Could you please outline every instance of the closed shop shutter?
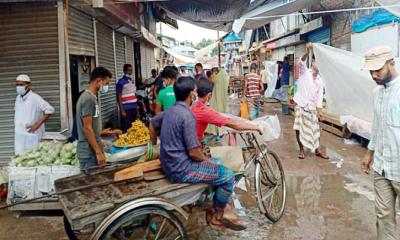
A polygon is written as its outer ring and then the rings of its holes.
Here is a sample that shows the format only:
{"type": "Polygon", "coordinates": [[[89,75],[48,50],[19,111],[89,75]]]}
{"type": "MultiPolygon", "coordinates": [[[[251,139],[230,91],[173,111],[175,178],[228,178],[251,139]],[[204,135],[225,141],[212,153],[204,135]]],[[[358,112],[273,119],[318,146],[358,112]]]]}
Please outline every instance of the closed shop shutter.
{"type": "Polygon", "coordinates": [[[330,28],[328,27],[326,28],[321,28],[316,30],[309,33],[308,32],[307,38],[308,42],[321,43],[327,43],[330,41],[331,33],[330,28]]]}
{"type": "Polygon", "coordinates": [[[154,49],[152,46],[144,42],[141,42],[141,53],[142,71],[142,75],[143,79],[146,79],[150,77],[151,75],[151,69],[155,68],[155,64],[154,49]]]}
{"type": "Polygon", "coordinates": [[[108,93],[104,94],[100,94],[101,102],[101,114],[103,126],[108,122],[117,122],[117,112],[116,89],[116,79],[115,68],[114,55],[113,44],[112,29],[103,24],[98,22],[96,25],[98,49],[97,48],[98,56],[98,60],[99,66],[102,66],[106,68],[111,72],[113,76],[110,85],[108,93]]]}
{"type": "Polygon", "coordinates": [[[126,43],[127,57],[126,55],[127,59],[127,63],[132,64],[133,66],[134,62],[134,52],[133,43],[133,39],[129,37],[126,37],[126,43]]]}
{"type": "Polygon", "coordinates": [[[15,90],[15,79],[18,74],[25,73],[29,75],[32,81],[32,90],[41,96],[55,108],[55,112],[46,123],[46,131],[60,131],[60,90],[59,79],[58,38],[57,7],[53,5],[49,6],[34,6],[26,4],[19,4],[7,6],[3,5],[0,8],[0,27],[1,31],[0,38],[0,134],[0,164],[6,164],[14,154],[14,107],[16,95],[15,90]]]}
{"type": "Polygon", "coordinates": [[[117,71],[116,69],[117,75],[116,74],[117,80],[122,77],[123,73],[123,67],[126,62],[125,59],[125,50],[124,35],[117,33],[116,32],[115,37],[116,45],[115,43],[116,49],[116,53],[117,71]]]}
{"type": "Polygon", "coordinates": [[[93,22],[91,17],[83,13],[76,9],[71,8],[69,13],[68,30],[68,37],[69,53],[73,55],[95,56],[94,35],[93,22]]]}

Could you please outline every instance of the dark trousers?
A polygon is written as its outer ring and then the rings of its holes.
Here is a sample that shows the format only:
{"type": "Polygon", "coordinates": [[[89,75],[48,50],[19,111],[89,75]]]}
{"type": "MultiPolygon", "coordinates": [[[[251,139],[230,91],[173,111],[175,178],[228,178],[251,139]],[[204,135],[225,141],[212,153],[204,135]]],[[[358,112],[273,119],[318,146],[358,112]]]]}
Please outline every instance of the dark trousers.
{"type": "Polygon", "coordinates": [[[121,116],[121,129],[124,133],[131,127],[132,123],[136,120],[137,116],[137,109],[135,108],[136,109],[126,110],[125,109],[126,115],[126,117],[121,116]]]}
{"type": "Polygon", "coordinates": [[[268,87],[268,84],[267,83],[263,83],[264,89],[264,94],[267,89],[268,87]]]}

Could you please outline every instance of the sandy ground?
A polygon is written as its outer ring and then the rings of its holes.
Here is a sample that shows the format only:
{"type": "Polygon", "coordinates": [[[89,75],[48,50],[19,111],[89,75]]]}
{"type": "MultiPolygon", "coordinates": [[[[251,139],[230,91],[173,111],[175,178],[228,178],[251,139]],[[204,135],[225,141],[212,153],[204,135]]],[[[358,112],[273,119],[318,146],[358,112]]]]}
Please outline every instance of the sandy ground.
{"type": "MultiPolygon", "coordinates": [[[[287,191],[287,201],[285,213],[279,222],[272,224],[259,212],[252,190],[245,191],[237,189],[237,195],[243,207],[242,216],[248,226],[247,230],[240,232],[234,232],[229,230],[217,231],[210,229],[205,226],[203,213],[196,213],[191,216],[189,222],[185,223],[191,239],[257,239],[320,240],[324,239],[333,240],[339,239],[344,240],[360,239],[365,240],[376,238],[374,206],[373,200],[374,196],[371,176],[363,174],[360,169],[361,160],[366,150],[359,145],[345,145],[344,140],[322,130],[321,142],[331,159],[327,160],[314,157],[312,153],[307,154],[306,159],[302,160],[297,159],[298,150],[292,128],[293,117],[282,115],[278,104],[267,104],[266,108],[269,114],[277,113],[281,122],[282,134],[279,140],[269,143],[268,147],[278,153],[282,161],[286,175],[287,191]],[[342,167],[338,168],[336,164],[340,159],[344,159],[342,167]]],[[[67,239],[63,229],[62,216],[49,216],[21,215],[18,219],[13,212],[2,210],[0,214],[0,239],[11,239],[18,240],[67,239]]]]}

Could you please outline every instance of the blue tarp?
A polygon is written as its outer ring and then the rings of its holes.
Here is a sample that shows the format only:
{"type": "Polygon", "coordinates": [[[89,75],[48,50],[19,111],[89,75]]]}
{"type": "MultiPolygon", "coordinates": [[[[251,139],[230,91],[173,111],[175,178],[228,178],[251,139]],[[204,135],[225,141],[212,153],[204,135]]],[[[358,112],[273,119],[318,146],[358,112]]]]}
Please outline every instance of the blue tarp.
{"type": "Polygon", "coordinates": [[[382,25],[396,21],[400,22],[400,18],[394,15],[385,9],[380,9],[378,10],[373,12],[372,14],[359,17],[356,21],[353,22],[352,27],[352,31],[358,33],[365,31],[369,28],[376,26],[382,25]]]}

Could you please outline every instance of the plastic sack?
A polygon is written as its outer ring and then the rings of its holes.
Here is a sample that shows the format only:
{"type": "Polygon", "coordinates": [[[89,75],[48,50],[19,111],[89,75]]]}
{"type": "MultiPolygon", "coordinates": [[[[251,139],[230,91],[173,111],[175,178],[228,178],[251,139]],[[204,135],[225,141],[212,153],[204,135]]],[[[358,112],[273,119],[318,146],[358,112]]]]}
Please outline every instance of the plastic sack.
{"type": "Polygon", "coordinates": [[[249,119],[249,107],[247,102],[243,101],[241,101],[240,104],[240,117],[245,119],[249,119]]]}
{"type": "Polygon", "coordinates": [[[240,101],[237,96],[234,95],[236,94],[231,94],[233,95],[229,96],[228,105],[227,113],[231,114],[235,116],[239,116],[240,114],[240,101]]]}
{"type": "Polygon", "coordinates": [[[258,140],[261,140],[265,142],[272,141],[277,139],[280,137],[281,131],[280,123],[277,115],[273,115],[269,116],[266,116],[258,118],[252,121],[253,123],[257,124],[262,127],[263,131],[263,135],[257,134],[256,135],[258,140]]]}

